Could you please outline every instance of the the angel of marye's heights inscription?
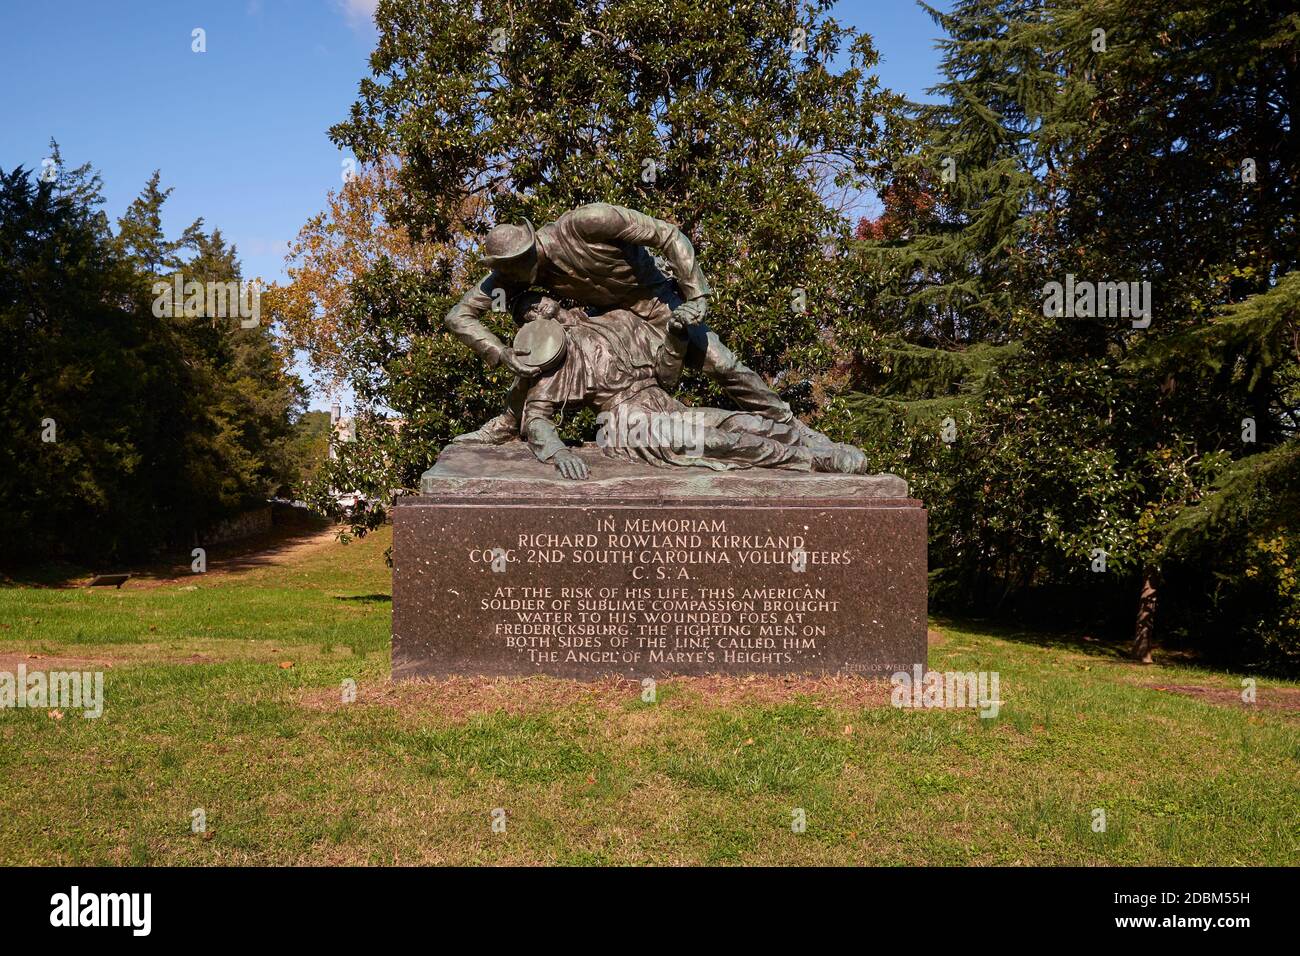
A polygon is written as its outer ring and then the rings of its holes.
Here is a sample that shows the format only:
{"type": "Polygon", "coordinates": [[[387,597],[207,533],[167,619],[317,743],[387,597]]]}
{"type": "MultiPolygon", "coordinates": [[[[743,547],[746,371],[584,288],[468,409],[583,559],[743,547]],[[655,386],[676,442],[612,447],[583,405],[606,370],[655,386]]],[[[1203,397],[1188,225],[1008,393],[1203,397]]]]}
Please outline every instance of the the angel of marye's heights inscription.
{"type": "Polygon", "coordinates": [[[487,612],[500,610],[508,612],[493,625],[493,635],[504,637],[504,647],[520,652],[530,664],[621,665],[647,664],[692,667],[703,665],[795,666],[818,653],[819,640],[825,640],[834,624],[821,621],[822,616],[833,617],[841,602],[828,598],[826,588],[754,588],[612,587],[594,588],[499,588],[479,605],[487,612]]]}
{"type": "Polygon", "coordinates": [[[738,569],[779,568],[808,576],[809,567],[853,564],[851,549],[809,549],[806,534],[740,534],[728,532],[726,518],[649,518],[608,516],[599,518],[596,529],[588,533],[522,533],[512,549],[473,549],[469,560],[493,563],[505,574],[511,562],[598,567],[625,566],[633,583],[558,587],[497,585],[479,601],[478,610],[493,622],[491,635],[535,665],[619,665],[795,667],[811,659],[816,669],[820,643],[829,637],[841,604],[828,587],[812,585],[701,586],[695,583],[702,568],[733,565],[738,569]]]}
{"type": "Polygon", "coordinates": [[[925,513],[897,478],[757,472],[699,474],[629,466],[573,494],[573,488],[503,448],[453,448],[444,454],[442,474],[426,480],[425,495],[402,500],[395,514],[394,677],[458,674],[646,677],[678,673],[891,673],[925,663],[925,513]],[[502,460],[483,478],[485,455],[502,460]]]}

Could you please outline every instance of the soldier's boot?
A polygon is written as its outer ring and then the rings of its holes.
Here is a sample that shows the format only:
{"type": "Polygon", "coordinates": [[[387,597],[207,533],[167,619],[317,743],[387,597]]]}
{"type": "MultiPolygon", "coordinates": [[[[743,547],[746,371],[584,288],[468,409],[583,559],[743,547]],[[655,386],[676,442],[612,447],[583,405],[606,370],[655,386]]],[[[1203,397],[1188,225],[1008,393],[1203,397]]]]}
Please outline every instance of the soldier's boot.
{"type": "Polygon", "coordinates": [[[796,417],[792,416],[790,423],[796,430],[800,444],[812,450],[825,453],[836,447],[839,443],[832,441],[829,437],[806,424],[796,417]]]}
{"type": "Polygon", "coordinates": [[[456,436],[452,439],[453,443],[467,444],[498,445],[504,444],[519,437],[519,427],[517,418],[509,411],[495,417],[476,430],[456,436]]]}
{"type": "Polygon", "coordinates": [[[705,371],[721,385],[728,395],[740,408],[793,427],[797,443],[813,452],[825,456],[832,454],[837,444],[820,432],[810,427],[795,416],[791,408],[770,388],[759,374],[746,366],[709,329],[706,354],[703,366],[705,371]]]}
{"type": "Polygon", "coordinates": [[[520,437],[520,422],[528,390],[528,384],[517,377],[512,383],[505,402],[505,410],[476,430],[453,438],[453,443],[492,445],[502,445],[520,437]]]}
{"type": "Polygon", "coordinates": [[[813,468],[818,471],[848,474],[867,474],[867,462],[864,454],[853,446],[841,443],[831,443],[829,448],[810,449],[813,459],[813,468]]]}

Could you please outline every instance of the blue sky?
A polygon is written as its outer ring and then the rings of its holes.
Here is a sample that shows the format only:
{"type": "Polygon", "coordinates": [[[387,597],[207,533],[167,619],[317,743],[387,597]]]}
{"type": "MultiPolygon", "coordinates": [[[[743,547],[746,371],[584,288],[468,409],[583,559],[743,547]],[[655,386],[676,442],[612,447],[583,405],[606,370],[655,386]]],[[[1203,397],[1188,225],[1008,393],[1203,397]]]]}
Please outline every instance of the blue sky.
{"type": "MultiPolygon", "coordinates": [[[[327,128],[347,115],[375,39],[370,15],[375,0],[5,0],[0,15],[0,85],[6,100],[0,131],[0,167],[40,167],[52,135],[59,143],[66,163],[90,162],[103,174],[107,213],[115,219],[157,168],[174,191],[166,207],[164,227],[173,235],[198,216],[237,245],[246,277],[281,278],[285,248],[305,220],[322,208],[326,191],[339,186],[344,156],[327,140],[327,128]],[[206,53],[192,52],[194,28],[206,31],[206,53]]],[[[845,0],[834,13],[842,21],[872,34],[883,57],[879,73],[884,84],[917,99],[937,79],[936,26],[912,0],[845,0]]]]}

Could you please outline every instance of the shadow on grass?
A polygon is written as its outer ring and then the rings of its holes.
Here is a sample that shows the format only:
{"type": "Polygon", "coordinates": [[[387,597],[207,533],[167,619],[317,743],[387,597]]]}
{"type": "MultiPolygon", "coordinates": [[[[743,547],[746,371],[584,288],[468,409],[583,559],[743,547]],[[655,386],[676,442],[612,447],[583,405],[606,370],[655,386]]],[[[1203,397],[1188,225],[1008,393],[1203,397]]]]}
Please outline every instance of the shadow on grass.
{"type": "MultiPolygon", "coordinates": [[[[308,543],[335,527],[331,521],[307,509],[276,506],[273,511],[273,526],[269,532],[205,548],[208,571],[236,573],[271,565],[294,549],[308,543]]],[[[192,551],[175,555],[138,561],[89,566],[63,561],[51,561],[24,567],[0,569],[0,586],[71,588],[85,586],[94,574],[130,572],[132,577],[126,586],[139,581],[164,581],[192,576],[192,551]]]]}
{"type": "Polygon", "coordinates": [[[1086,630],[1045,630],[1039,625],[1031,626],[979,617],[957,617],[936,614],[931,616],[932,622],[942,629],[949,628],[986,635],[1010,642],[1048,649],[1069,651],[1115,663],[1130,664],[1135,663],[1128,655],[1128,642],[1107,636],[1099,636],[1086,630]]]}
{"type": "MultiPolygon", "coordinates": [[[[1127,666],[1141,666],[1130,655],[1131,641],[1127,638],[1081,628],[1048,629],[1040,623],[1029,625],[986,618],[932,615],[931,622],[941,627],[974,632],[1018,644],[1079,654],[1103,663],[1127,666]]],[[[1249,676],[1250,672],[1208,659],[1186,647],[1157,647],[1153,650],[1154,666],[1182,669],[1223,675],[1228,677],[1249,676]]]]}
{"type": "Polygon", "coordinates": [[[334,596],[335,600],[354,602],[371,603],[391,603],[392,599],[391,595],[387,594],[373,593],[374,594],[356,595],[338,595],[334,596]]]}

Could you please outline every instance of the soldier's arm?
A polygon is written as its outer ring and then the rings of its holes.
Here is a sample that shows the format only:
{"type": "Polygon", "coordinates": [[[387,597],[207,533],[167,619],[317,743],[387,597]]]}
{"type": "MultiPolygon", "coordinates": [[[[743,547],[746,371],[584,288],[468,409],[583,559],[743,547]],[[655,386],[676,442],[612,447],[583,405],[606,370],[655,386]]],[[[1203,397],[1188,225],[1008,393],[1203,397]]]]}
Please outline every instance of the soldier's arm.
{"type": "Polygon", "coordinates": [[[494,295],[500,299],[504,291],[503,306],[514,292],[492,271],[472,287],[446,315],[444,325],[452,334],[486,360],[490,368],[499,364],[507,347],[483,322],[482,317],[493,308],[494,295]]]}
{"type": "Polygon", "coordinates": [[[565,446],[559,435],[553,420],[557,407],[554,402],[530,401],[525,404],[523,423],[523,435],[539,461],[552,463],[564,478],[578,480],[589,477],[587,465],[572,451],[565,446]]]}
{"type": "Polygon", "coordinates": [[[559,435],[554,422],[557,407],[555,403],[536,399],[528,399],[525,403],[522,419],[522,432],[531,449],[539,461],[548,462],[566,447],[559,435]]]}
{"type": "Polygon", "coordinates": [[[689,300],[710,295],[711,289],[699,265],[691,241],[675,225],[628,208],[610,204],[593,204],[576,210],[578,232],[594,241],[622,242],[643,245],[657,250],[671,265],[683,297],[689,300]]]}
{"type": "Polygon", "coordinates": [[[668,332],[656,353],[656,361],[655,365],[656,377],[663,388],[670,390],[674,389],[681,375],[689,341],[687,331],[670,321],[668,332]]]}

